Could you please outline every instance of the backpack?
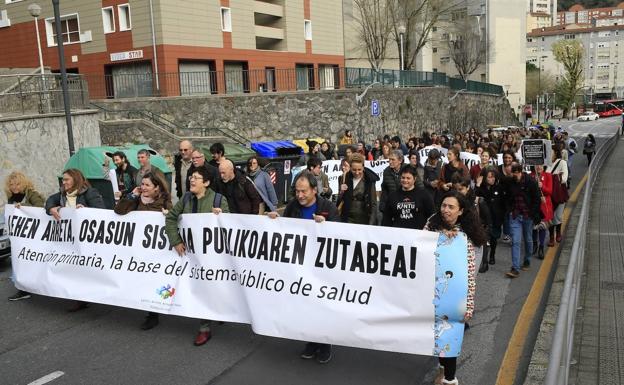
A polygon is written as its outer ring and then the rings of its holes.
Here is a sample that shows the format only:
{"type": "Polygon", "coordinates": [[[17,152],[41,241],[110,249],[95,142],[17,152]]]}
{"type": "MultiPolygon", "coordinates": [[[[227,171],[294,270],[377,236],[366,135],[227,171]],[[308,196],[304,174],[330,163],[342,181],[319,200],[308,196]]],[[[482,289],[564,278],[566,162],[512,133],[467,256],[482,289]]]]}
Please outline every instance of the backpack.
{"type": "MultiPolygon", "coordinates": [[[[192,196],[192,192],[188,191],[183,195],[182,200],[183,203],[182,207],[182,211],[183,213],[186,206],[190,200],[192,196]]],[[[221,208],[222,194],[218,193],[215,193],[215,196],[213,202],[213,208],[221,208]]]]}

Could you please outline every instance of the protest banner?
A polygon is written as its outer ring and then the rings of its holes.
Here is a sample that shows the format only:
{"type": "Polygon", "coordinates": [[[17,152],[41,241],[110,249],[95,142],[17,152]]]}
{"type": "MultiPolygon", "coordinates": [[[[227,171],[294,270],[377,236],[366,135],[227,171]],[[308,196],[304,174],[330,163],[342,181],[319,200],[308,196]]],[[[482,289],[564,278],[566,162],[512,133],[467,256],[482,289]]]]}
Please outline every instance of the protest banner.
{"type": "MultiPolygon", "coordinates": [[[[184,214],[178,227],[187,247],[187,255],[179,257],[169,245],[164,229],[164,216],[157,212],[133,212],[121,217],[110,210],[62,208],[60,221],[56,221],[39,208],[6,205],[5,216],[11,237],[13,266],[17,287],[32,293],[197,318],[249,323],[255,332],[263,335],[381,350],[427,355],[441,354],[439,340],[441,327],[450,328],[465,308],[465,285],[449,285],[449,275],[437,268],[438,248],[438,233],[414,230],[284,218],[229,214],[184,214]],[[438,314],[440,309],[454,309],[459,315],[438,314]],[[440,303],[441,287],[451,302],[440,303]]],[[[458,236],[459,250],[466,250],[464,237],[458,236]]]]}
{"type": "Polygon", "coordinates": [[[546,148],[545,141],[541,139],[527,139],[522,141],[521,148],[522,156],[524,160],[524,164],[527,166],[544,165],[546,158],[546,148]]]}

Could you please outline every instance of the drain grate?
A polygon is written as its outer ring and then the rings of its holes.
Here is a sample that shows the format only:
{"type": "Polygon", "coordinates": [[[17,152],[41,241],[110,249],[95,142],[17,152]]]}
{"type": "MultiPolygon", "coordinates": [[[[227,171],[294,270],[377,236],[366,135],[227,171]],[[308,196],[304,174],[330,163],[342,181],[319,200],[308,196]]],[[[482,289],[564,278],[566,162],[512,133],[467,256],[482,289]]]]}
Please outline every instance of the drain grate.
{"type": "Polygon", "coordinates": [[[623,290],[624,292],[624,282],[603,281],[602,281],[601,284],[601,289],[606,290],[623,290]]]}

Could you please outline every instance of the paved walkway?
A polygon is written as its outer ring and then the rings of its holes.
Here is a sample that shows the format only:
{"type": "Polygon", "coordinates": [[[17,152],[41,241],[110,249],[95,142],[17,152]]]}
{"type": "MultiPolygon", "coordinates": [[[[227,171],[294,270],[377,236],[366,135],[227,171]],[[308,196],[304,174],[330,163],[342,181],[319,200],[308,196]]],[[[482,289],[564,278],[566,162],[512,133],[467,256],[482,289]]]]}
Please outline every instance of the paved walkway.
{"type": "Polygon", "coordinates": [[[575,348],[574,357],[578,360],[578,364],[573,366],[570,375],[570,384],[624,384],[624,201],[623,197],[624,187],[624,173],[622,169],[624,162],[624,139],[620,141],[610,157],[604,165],[599,178],[593,191],[585,265],[586,275],[583,280],[579,304],[582,308],[577,314],[575,348]]]}

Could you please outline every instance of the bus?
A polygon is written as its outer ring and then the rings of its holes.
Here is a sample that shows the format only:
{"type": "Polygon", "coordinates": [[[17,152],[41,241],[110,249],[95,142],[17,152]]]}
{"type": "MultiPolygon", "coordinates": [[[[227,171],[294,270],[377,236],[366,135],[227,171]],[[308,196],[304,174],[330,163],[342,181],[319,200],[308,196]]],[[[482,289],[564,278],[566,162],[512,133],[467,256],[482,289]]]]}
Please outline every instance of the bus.
{"type": "Polygon", "coordinates": [[[594,110],[601,118],[614,116],[618,115],[622,115],[622,111],[624,110],[624,99],[611,99],[605,100],[596,101],[594,105],[594,110]]]}

